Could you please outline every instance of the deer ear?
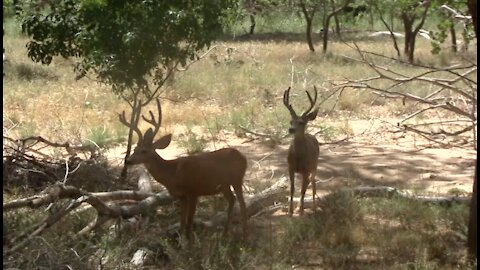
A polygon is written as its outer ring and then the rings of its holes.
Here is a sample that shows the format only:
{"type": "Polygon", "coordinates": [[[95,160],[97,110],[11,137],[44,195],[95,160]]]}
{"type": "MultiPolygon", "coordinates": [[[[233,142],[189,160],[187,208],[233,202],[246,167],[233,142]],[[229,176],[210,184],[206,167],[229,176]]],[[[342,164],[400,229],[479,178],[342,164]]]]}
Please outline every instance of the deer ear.
{"type": "Polygon", "coordinates": [[[153,132],[152,128],[149,128],[145,133],[143,137],[144,141],[147,142],[152,142],[153,140],[153,132]]]}
{"type": "Polygon", "coordinates": [[[166,135],[157,140],[153,145],[153,148],[156,149],[163,149],[167,147],[170,143],[171,142],[172,134],[167,134],[169,135],[166,135]]]}
{"type": "Polygon", "coordinates": [[[309,121],[313,121],[317,116],[319,109],[318,107],[317,109],[316,109],[308,114],[307,113],[306,119],[309,121]]]}

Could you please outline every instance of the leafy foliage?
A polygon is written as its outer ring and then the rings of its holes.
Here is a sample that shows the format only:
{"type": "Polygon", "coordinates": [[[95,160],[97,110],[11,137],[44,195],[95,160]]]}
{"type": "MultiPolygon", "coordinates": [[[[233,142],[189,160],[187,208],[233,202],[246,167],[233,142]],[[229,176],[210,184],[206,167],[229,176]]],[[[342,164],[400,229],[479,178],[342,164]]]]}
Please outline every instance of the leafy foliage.
{"type": "Polygon", "coordinates": [[[195,60],[196,52],[210,45],[213,40],[222,34],[223,27],[236,4],[234,0],[196,1],[155,1],[151,0],[139,1],[87,0],[80,1],[72,0],[63,0],[42,9],[24,9],[21,15],[22,31],[34,39],[27,44],[29,57],[34,61],[50,65],[54,56],[61,56],[66,58],[75,57],[80,59],[75,68],[79,78],[86,76],[89,72],[93,72],[99,81],[112,86],[115,92],[120,93],[125,89],[140,89],[149,92],[148,82],[150,78],[157,87],[161,86],[168,76],[167,67],[179,65],[184,66],[191,60],[195,60]]]}
{"type": "MultiPolygon", "coordinates": [[[[466,1],[440,0],[434,1],[435,7],[435,13],[437,20],[438,18],[437,29],[434,31],[430,31],[430,35],[432,38],[431,46],[432,44],[432,54],[438,54],[441,50],[441,44],[443,44],[449,35],[456,35],[452,32],[452,28],[454,30],[456,25],[460,24],[462,29],[462,35],[465,42],[468,42],[473,39],[473,27],[472,23],[465,20],[465,18],[462,19],[457,17],[455,14],[443,7],[447,6],[447,7],[452,9],[458,12],[462,15],[468,15],[467,5],[466,1]]],[[[456,43],[451,45],[456,46],[456,43]]]]}

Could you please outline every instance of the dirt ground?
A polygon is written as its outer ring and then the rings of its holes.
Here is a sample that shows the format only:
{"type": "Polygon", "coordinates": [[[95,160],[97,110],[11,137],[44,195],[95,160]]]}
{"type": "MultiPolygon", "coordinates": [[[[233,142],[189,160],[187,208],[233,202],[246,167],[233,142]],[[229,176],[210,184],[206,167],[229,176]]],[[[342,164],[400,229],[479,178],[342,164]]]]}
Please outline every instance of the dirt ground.
{"type": "MultiPolygon", "coordinates": [[[[458,148],[433,148],[431,144],[417,136],[409,134],[402,137],[398,134],[388,132],[388,126],[385,121],[374,121],[359,120],[349,122],[353,133],[350,139],[340,143],[321,145],[318,163],[317,181],[322,181],[317,186],[317,194],[321,195],[342,187],[352,187],[364,185],[377,185],[389,186],[422,194],[443,195],[454,193],[472,192],[472,185],[476,152],[472,147],[458,148]]],[[[277,181],[283,176],[288,176],[286,159],[290,138],[285,139],[282,145],[273,145],[261,139],[245,138],[239,138],[232,134],[226,133],[222,139],[211,144],[209,150],[219,149],[226,146],[235,147],[247,156],[249,164],[245,178],[245,185],[247,193],[264,189],[277,181]]],[[[171,145],[166,149],[157,152],[164,158],[171,159],[183,155],[185,151],[175,144],[175,133],[171,145]]],[[[117,153],[109,153],[121,160],[123,149],[116,149],[117,153]]],[[[296,195],[299,191],[301,182],[299,174],[296,178],[296,195]]]]}

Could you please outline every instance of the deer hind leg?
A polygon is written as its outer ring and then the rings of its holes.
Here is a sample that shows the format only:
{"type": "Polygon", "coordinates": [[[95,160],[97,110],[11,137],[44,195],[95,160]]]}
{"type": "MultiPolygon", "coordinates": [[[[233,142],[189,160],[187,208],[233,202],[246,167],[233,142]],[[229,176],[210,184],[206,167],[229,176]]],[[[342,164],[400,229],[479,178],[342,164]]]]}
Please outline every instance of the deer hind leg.
{"type": "Polygon", "coordinates": [[[187,197],[187,205],[186,224],[186,236],[189,241],[191,238],[192,227],[193,221],[193,217],[196,209],[197,199],[198,201],[197,197],[187,197]]]}
{"type": "Polygon", "coordinates": [[[290,186],[290,203],[289,210],[288,214],[291,216],[293,215],[293,201],[294,189],[295,173],[293,169],[289,168],[289,172],[290,186]]]}
{"type": "Polygon", "coordinates": [[[300,206],[300,213],[298,214],[303,215],[304,213],[304,199],[307,187],[308,187],[309,181],[309,175],[308,173],[304,173],[302,174],[303,178],[301,191],[300,206]]]}
{"type": "Polygon", "coordinates": [[[246,207],[243,195],[242,185],[235,185],[237,186],[233,186],[236,197],[238,201],[240,210],[242,226],[243,228],[243,235],[244,239],[246,238],[248,233],[247,230],[247,218],[246,207]]]}
{"type": "Polygon", "coordinates": [[[226,235],[231,221],[232,211],[234,205],[235,199],[235,198],[230,188],[230,186],[229,186],[222,190],[222,192],[226,199],[228,203],[227,214],[227,220],[225,225],[223,234],[226,235]]]}
{"type": "Polygon", "coordinates": [[[188,209],[187,204],[187,199],[185,198],[181,198],[180,201],[180,234],[184,234],[186,231],[186,227],[185,227],[187,220],[188,209]]]}
{"type": "Polygon", "coordinates": [[[316,174],[316,170],[312,172],[310,176],[310,180],[312,187],[312,191],[313,209],[314,213],[316,213],[316,200],[315,202],[316,194],[316,182],[315,178],[316,174]]]}

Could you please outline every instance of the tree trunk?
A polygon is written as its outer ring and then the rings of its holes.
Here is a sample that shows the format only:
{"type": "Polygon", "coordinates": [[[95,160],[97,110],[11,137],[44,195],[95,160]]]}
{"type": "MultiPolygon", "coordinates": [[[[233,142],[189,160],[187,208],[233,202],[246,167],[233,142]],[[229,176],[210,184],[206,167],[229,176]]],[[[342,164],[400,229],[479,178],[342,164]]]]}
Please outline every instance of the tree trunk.
{"type": "Polygon", "coordinates": [[[250,24],[251,22],[249,34],[252,35],[254,34],[254,32],[256,24],[255,14],[250,14],[250,24]]]}
{"type": "MultiPolygon", "coordinates": [[[[127,142],[127,147],[126,154],[125,154],[123,167],[120,176],[120,180],[124,181],[126,178],[128,171],[126,161],[129,157],[131,153],[132,144],[133,134],[133,129],[129,128],[129,130],[127,142]]],[[[134,118],[133,114],[131,120],[133,120],[133,116],[134,118]]]]}
{"type": "Polygon", "coordinates": [[[414,62],[414,58],[415,42],[416,39],[414,34],[413,33],[410,37],[409,42],[408,61],[409,63],[413,63],[414,62]]]}
{"type": "MultiPolygon", "coordinates": [[[[312,52],[316,51],[315,50],[312,38],[312,18],[307,18],[306,21],[307,21],[306,32],[307,44],[308,42],[309,50],[312,52]]],[[[325,33],[325,28],[324,31],[325,33]]]]}
{"type": "Polygon", "coordinates": [[[340,23],[338,18],[338,14],[336,14],[334,15],[335,27],[335,32],[338,36],[339,38],[341,35],[340,31],[341,33],[340,23]]]}
{"type": "Polygon", "coordinates": [[[323,32],[323,43],[322,52],[325,53],[327,52],[328,41],[329,17],[327,17],[324,22],[323,27],[324,31],[323,32]]]}
{"type": "Polygon", "coordinates": [[[430,5],[431,2],[425,1],[418,7],[423,7],[424,9],[420,17],[416,17],[415,11],[402,10],[402,19],[404,24],[405,34],[405,53],[408,57],[408,61],[413,64],[414,56],[415,43],[416,37],[420,30],[423,26],[425,22],[430,5]],[[417,18],[421,19],[417,26],[413,28],[414,23],[417,18]]]}
{"type": "MultiPolygon", "coordinates": [[[[132,143],[133,137],[133,129],[129,127],[129,130],[127,142],[127,148],[125,156],[124,161],[123,167],[120,176],[120,180],[125,182],[128,171],[126,161],[130,156],[133,142],[132,143]]],[[[141,106],[138,104],[142,103],[137,100],[137,98],[138,92],[131,91],[134,92],[134,99],[132,108],[132,112],[130,120],[130,123],[135,123],[137,117],[134,112],[133,108],[136,108],[136,106],[141,106]]]]}
{"type": "Polygon", "coordinates": [[[411,54],[412,46],[411,48],[412,43],[412,39],[414,39],[413,32],[413,20],[406,13],[402,13],[402,18],[404,26],[405,41],[404,46],[404,55],[408,57],[409,62],[414,62],[409,60],[412,55],[413,58],[413,53],[411,54]]]}
{"type": "Polygon", "coordinates": [[[370,9],[369,15],[369,19],[370,31],[374,31],[374,25],[376,17],[374,13],[373,9],[370,8],[369,11],[370,9]]]}
{"type": "Polygon", "coordinates": [[[308,45],[311,52],[314,52],[315,50],[313,43],[312,36],[312,27],[313,19],[315,11],[312,11],[310,15],[309,14],[303,1],[302,0],[299,4],[301,8],[306,21],[306,36],[308,45]]]}
{"type": "Polygon", "coordinates": [[[456,33],[453,21],[452,20],[452,24],[450,26],[450,30],[452,46],[452,52],[456,53],[458,51],[457,46],[456,33]]]}
{"type": "MultiPolygon", "coordinates": [[[[478,160],[476,160],[475,165],[475,174],[473,186],[473,192],[471,201],[470,206],[470,212],[468,228],[467,243],[469,257],[473,260],[477,260],[477,168],[478,160]]],[[[474,27],[475,36],[478,41],[477,34],[477,0],[468,0],[468,5],[469,13],[471,14],[474,27]]]]}
{"type": "Polygon", "coordinates": [[[477,0],[468,0],[468,4],[467,2],[469,13],[471,14],[472,18],[473,25],[474,27],[474,31],[477,38],[477,0]]]}
{"type": "Polygon", "coordinates": [[[475,166],[475,174],[473,186],[473,192],[471,201],[470,206],[470,212],[468,228],[467,244],[469,257],[473,260],[477,258],[477,160],[475,166]]]}

